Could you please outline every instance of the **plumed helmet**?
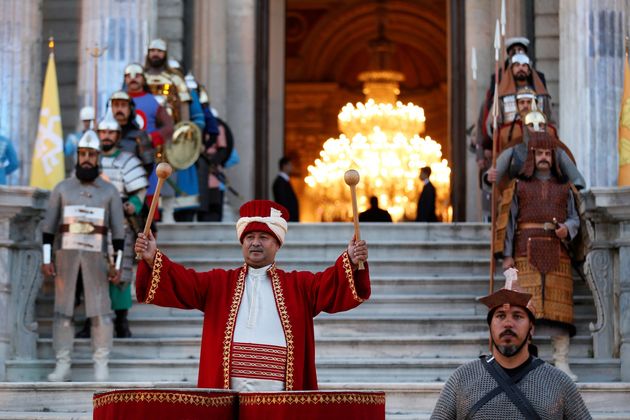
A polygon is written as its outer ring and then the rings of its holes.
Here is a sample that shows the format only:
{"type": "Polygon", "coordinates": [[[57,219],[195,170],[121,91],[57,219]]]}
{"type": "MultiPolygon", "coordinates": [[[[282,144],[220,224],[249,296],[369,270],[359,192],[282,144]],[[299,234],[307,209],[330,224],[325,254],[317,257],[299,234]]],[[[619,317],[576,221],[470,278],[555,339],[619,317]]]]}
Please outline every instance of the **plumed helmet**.
{"type": "Polygon", "coordinates": [[[87,148],[88,149],[92,149],[100,152],[100,141],[96,133],[92,130],[87,130],[83,135],[79,141],[77,145],[77,149],[87,148]]]}
{"type": "Polygon", "coordinates": [[[86,107],[81,108],[79,115],[80,120],[83,121],[90,121],[95,119],[95,112],[93,107],[89,106],[84,106],[86,107]]]}
{"type": "Polygon", "coordinates": [[[153,49],[154,49],[160,50],[166,52],[167,50],[167,45],[165,40],[159,38],[155,38],[157,39],[154,39],[149,43],[148,50],[153,49]]]}
{"type": "Polygon", "coordinates": [[[506,279],[505,286],[492,294],[479,298],[479,301],[487,306],[489,310],[487,317],[488,325],[492,318],[492,316],[497,308],[512,305],[524,308],[533,323],[536,317],[536,310],[531,300],[532,295],[523,291],[518,282],[517,269],[511,268],[504,272],[506,279]]]}

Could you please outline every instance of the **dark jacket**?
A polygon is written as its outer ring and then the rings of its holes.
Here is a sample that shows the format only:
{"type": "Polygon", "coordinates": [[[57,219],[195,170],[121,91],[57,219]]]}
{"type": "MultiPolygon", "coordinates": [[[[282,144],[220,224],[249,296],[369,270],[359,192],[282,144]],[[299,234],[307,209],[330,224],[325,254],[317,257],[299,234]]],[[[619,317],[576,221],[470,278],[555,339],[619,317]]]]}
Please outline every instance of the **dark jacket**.
{"type": "Polygon", "coordinates": [[[436,193],[435,188],[431,182],[428,182],[424,187],[420,195],[417,208],[417,214],[416,221],[423,222],[436,222],[437,218],[435,212],[436,193]]]}
{"type": "Polygon", "coordinates": [[[274,201],[286,207],[289,212],[289,221],[294,222],[299,222],[299,206],[297,197],[290,183],[280,176],[278,175],[274,181],[273,186],[273,191],[274,201]]]}

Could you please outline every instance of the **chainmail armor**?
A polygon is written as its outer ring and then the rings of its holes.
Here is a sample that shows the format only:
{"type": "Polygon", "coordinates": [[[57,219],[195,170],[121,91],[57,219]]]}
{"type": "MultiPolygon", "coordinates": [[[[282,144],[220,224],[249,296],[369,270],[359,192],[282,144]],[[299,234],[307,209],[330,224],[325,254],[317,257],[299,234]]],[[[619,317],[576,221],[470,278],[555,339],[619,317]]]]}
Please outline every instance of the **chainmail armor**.
{"type": "MultiPolygon", "coordinates": [[[[565,374],[549,364],[545,363],[527,374],[518,384],[518,386],[542,420],[562,419],[581,420],[592,419],[573,381],[565,374]]],[[[459,367],[451,376],[446,383],[431,416],[431,420],[440,420],[465,419],[472,407],[489,392],[499,385],[482,364],[486,361],[476,360],[459,367]]],[[[489,401],[475,413],[473,419],[480,420],[497,420],[525,419],[514,404],[509,400],[505,393],[501,393],[489,401]]]]}

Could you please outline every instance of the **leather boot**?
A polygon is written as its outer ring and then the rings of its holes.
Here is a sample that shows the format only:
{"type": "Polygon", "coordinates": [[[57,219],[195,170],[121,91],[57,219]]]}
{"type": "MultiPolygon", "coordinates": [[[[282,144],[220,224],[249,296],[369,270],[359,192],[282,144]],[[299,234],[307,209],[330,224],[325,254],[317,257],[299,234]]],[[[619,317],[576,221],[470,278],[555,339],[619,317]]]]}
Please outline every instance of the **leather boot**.
{"type": "Polygon", "coordinates": [[[562,371],[568,375],[573,381],[577,381],[577,377],[570,369],[568,357],[569,351],[570,337],[567,335],[560,336],[555,336],[551,337],[554,352],[553,357],[555,366],[562,371]]]}
{"type": "Polygon", "coordinates": [[[108,361],[113,342],[113,325],[110,316],[102,316],[100,317],[94,317],[92,324],[92,339],[93,351],[94,373],[94,378],[96,382],[103,382],[107,381],[109,376],[108,361]]]}
{"type": "Polygon", "coordinates": [[[55,350],[56,364],[54,371],[48,375],[48,380],[52,382],[70,381],[71,375],[71,356],[73,347],[74,333],[74,326],[70,318],[55,314],[53,322],[53,349],[55,350]]]}
{"type": "Polygon", "coordinates": [[[115,327],[116,338],[131,338],[132,334],[129,328],[129,324],[127,316],[128,314],[128,310],[116,310],[115,327]]]}

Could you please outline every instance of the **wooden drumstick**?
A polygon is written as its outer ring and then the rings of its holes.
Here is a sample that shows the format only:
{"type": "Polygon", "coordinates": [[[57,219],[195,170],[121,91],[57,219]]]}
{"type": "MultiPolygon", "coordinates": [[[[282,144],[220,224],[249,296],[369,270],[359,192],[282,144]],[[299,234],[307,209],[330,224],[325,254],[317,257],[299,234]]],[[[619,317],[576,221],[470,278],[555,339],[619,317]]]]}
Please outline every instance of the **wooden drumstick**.
{"type": "MultiPolygon", "coordinates": [[[[356,186],[359,182],[360,178],[358,171],[351,169],[346,171],[344,175],[344,180],[346,184],[350,187],[351,193],[353,216],[354,230],[355,240],[358,241],[360,240],[360,232],[358,218],[358,211],[356,193],[356,186]]],[[[363,261],[358,261],[358,269],[363,271],[364,267],[363,261]]]]}
{"type": "MultiPolygon", "coordinates": [[[[156,169],[156,173],[158,180],[149,211],[143,232],[146,237],[149,233],[151,225],[153,221],[155,211],[157,207],[159,201],[161,189],[164,182],[172,173],[172,168],[167,162],[162,162],[157,165],[156,169]]],[[[140,253],[136,253],[136,259],[139,260],[142,258],[140,253]]]]}

